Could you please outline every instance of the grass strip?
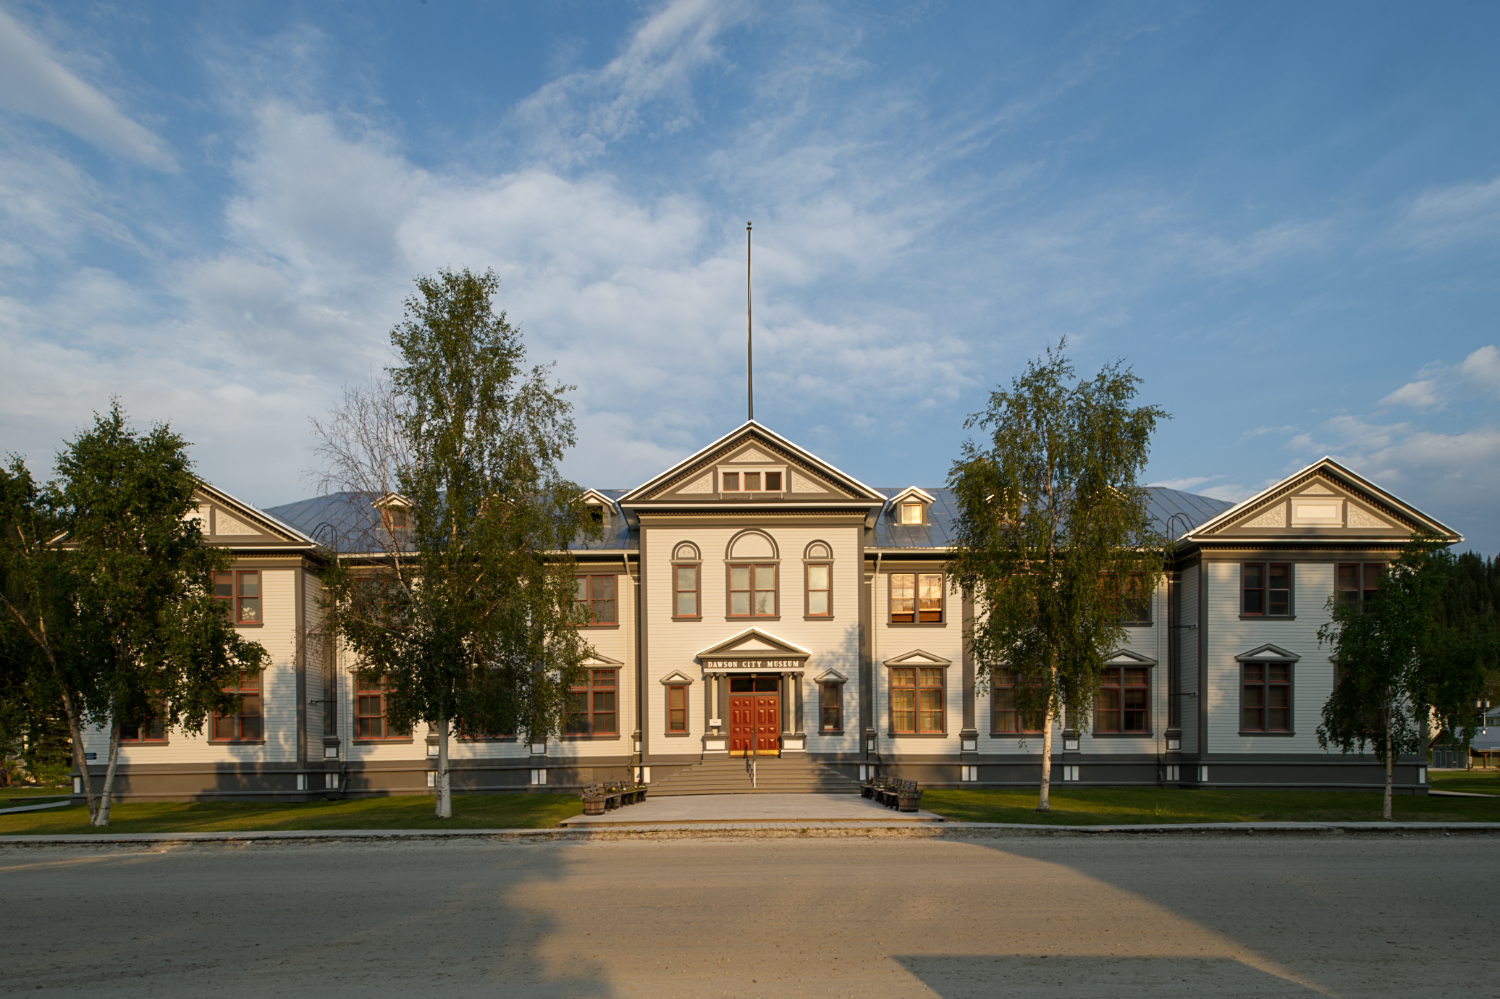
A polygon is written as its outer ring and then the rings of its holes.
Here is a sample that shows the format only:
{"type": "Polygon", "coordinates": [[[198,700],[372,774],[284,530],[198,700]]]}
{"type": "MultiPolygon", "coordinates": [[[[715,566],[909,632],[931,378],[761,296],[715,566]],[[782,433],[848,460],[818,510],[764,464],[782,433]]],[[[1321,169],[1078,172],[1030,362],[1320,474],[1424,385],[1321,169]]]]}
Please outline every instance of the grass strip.
{"type": "Polygon", "coordinates": [[[1429,785],[1434,790],[1453,791],[1494,794],[1500,797],[1500,770],[1436,771],[1429,769],[1428,774],[1429,785]]]}
{"type": "Polygon", "coordinates": [[[440,821],[433,815],[434,803],[430,796],[408,796],[295,803],[213,802],[156,802],[115,804],[111,809],[111,824],[103,830],[89,826],[84,806],[0,816],[0,835],[30,834],[45,835],[293,830],[454,829],[495,828],[527,829],[556,827],[565,819],[583,812],[577,795],[516,793],[485,795],[454,795],[454,818],[440,821]]]}
{"type": "MultiPolygon", "coordinates": [[[[1380,822],[1381,795],[1375,792],[1298,790],[1058,789],[1053,787],[1050,813],[1036,812],[1037,790],[970,789],[924,791],[921,808],[951,819],[964,821],[1070,825],[1148,824],[1231,822],[1380,822]]],[[[1500,800],[1397,795],[1393,803],[1394,817],[1400,821],[1475,822],[1500,822],[1500,800]]]]}

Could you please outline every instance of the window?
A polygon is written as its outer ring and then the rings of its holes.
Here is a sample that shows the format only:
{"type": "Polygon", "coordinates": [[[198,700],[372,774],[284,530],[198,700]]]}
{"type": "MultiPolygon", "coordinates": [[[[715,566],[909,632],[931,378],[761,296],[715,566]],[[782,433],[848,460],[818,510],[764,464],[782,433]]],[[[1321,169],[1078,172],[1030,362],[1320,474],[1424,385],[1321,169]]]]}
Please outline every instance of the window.
{"type": "Polygon", "coordinates": [[[586,608],[585,626],[603,626],[616,624],[615,590],[615,575],[580,575],[574,578],[576,583],[575,603],[586,608]]]}
{"type": "Polygon", "coordinates": [[[395,732],[389,724],[387,718],[390,687],[385,677],[373,681],[356,676],[356,738],[362,740],[406,739],[410,737],[410,732],[395,732]]]}
{"type": "Polygon", "coordinates": [[[695,618],[700,616],[699,605],[699,567],[695,565],[676,565],[674,569],[674,616],[681,618],[695,618]]]}
{"type": "Polygon", "coordinates": [[[386,530],[394,532],[407,530],[409,526],[409,516],[408,511],[405,507],[392,505],[382,508],[382,516],[386,530]]]}
{"type": "Polygon", "coordinates": [[[1291,595],[1292,579],[1290,563],[1247,563],[1242,565],[1242,615],[1247,616],[1289,616],[1291,612],[1291,595]]]}
{"type": "Polygon", "coordinates": [[[811,563],[806,566],[807,588],[807,617],[831,617],[831,565],[824,563],[811,563]]]}
{"type": "Polygon", "coordinates": [[[1148,693],[1149,689],[1149,667],[1108,667],[1104,670],[1096,704],[1095,733],[1142,734],[1149,731],[1148,693]]]}
{"type": "Polygon", "coordinates": [[[842,716],[841,684],[832,683],[819,684],[820,712],[820,731],[828,733],[843,731],[842,716]]]}
{"type": "Polygon", "coordinates": [[[740,490],[739,480],[739,473],[731,472],[724,472],[721,477],[721,491],[727,492],[740,490]]]}
{"type": "Polygon", "coordinates": [[[893,734],[939,734],[945,732],[945,703],[944,670],[940,668],[912,667],[893,667],[890,672],[891,718],[893,734]]]}
{"type": "Polygon", "coordinates": [[[230,616],[235,624],[262,624],[260,573],[257,569],[250,571],[220,572],[212,573],[213,596],[230,616]]]}
{"type": "Polygon", "coordinates": [[[1378,594],[1380,576],[1384,568],[1384,563],[1365,563],[1361,564],[1340,564],[1337,568],[1336,587],[1339,604],[1363,605],[1374,599],[1378,594]]]}
{"type": "Polygon", "coordinates": [[[775,617],[777,613],[776,584],[777,566],[773,564],[729,565],[729,617],[775,617]]]}
{"type": "Polygon", "coordinates": [[[1022,719],[1017,703],[1016,691],[1020,678],[1014,671],[998,670],[992,673],[992,709],[993,713],[992,734],[1041,734],[1041,718],[1022,719]]]}
{"type": "Polygon", "coordinates": [[[1133,573],[1126,576],[1122,584],[1122,615],[1121,624],[1126,625],[1151,625],[1151,595],[1146,589],[1143,575],[1133,573]]]}
{"type": "Polygon", "coordinates": [[[226,715],[215,714],[213,718],[212,737],[213,741],[260,741],[263,737],[263,726],[261,696],[261,672],[241,671],[236,684],[225,688],[226,692],[239,695],[241,701],[238,713],[226,715]]]}
{"type": "Polygon", "coordinates": [[[725,471],[720,473],[720,492],[782,492],[783,471],[755,471],[733,472],[725,471]]]}
{"type": "Polygon", "coordinates": [[[923,521],[923,505],[919,502],[904,502],[899,505],[899,523],[903,525],[921,525],[923,521]]]}
{"type": "Polygon", "coordinates": [[[581,685],[570,688],[567,705],[564,729],[565,734],[574,736],[617,735],[616,670],[610,669],[589,670],[587,679],[581,685]]]}
{"type": "Polygon", "coordinates": [[[891,573],[890,578],[890,622],[895,623],[941,623],[943,619],[943,575],[939,573],[891,573]]]}
{"type": "Polygon", "coordinates": [[[688,686],[680,684],[666,686],[667,708],[667,734],[684,734],[688,733],[687,702],[688,686]]]}
{"type": "Polygon", "coordinates": [[[1242,714],[1241,731],[1246,732],[1276,732],[1289,733],[1291,729],[1291,663],[1243,663],[1242,668],[1242,714]]]}
{"type": "MultiPolygon", "coordinates": [[[[119,739],[121,743],[141,744],[146,743],[166,743],[166,735],[163,721],[160,714],[153,714],[151,718],[121,723],[119,739]]],[[[154,712],[157,706],[152,705],[154,712]]]]}

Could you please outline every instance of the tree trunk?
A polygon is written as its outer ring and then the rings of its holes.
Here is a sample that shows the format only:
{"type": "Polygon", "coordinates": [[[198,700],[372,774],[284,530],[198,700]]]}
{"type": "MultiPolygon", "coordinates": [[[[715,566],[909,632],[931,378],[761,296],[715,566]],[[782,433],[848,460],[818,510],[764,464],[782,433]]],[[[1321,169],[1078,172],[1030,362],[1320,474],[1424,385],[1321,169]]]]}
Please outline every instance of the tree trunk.
{"type": "Polygon", "coordinates": [[[108,718],[109,736],[108,762],[104,784],[100,793],[97,811],[93,817],[92,822],[93,827],[107,827],[109,822],[109,814],[118,760],[120,724],[112,709],[108,718]]]}
{"type": "Polygon", "coordinates": [[[1392,796],[1393,790],[1393,764],[1392,741],[1390,733],[1390,725],[1388,720],[1385,733],[1385,783],[1383,801],[1383,820],[1393,820],[1392,796]]]}
{"type": "Polygon", "coordinates": [[[1042,741],[1043,743],[1042,764],[1039,799],[1036,809],[1039,812],[1050,812],[1050,791],[1053,715],[1050,705],[1044,717],[1042,741]]]}
{"type": "Polygon", "coordinates": [[[449,720],[443,719],[438,722],[438,768],[435,782],[436,790],[436,817],[449,820],[452,816],[452,806],[449,761],[449,720]]]}
{"type": "Polygon", "coordinates": [[[71,695],[64,690],[62,698],[69,725],[73,759],[76,767],[81,775],[88,813],[92,824],[97,814],[98,805],[87,765],[82,734],[82,724],[75,711],[71,695]]]}

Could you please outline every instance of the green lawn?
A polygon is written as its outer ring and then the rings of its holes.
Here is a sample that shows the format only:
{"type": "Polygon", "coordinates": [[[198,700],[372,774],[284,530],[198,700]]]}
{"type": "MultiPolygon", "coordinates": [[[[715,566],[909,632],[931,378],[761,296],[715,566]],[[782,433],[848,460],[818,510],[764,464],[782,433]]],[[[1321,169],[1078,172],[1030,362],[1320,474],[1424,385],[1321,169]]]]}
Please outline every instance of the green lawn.
{"type": "Polygon", "coordinates": [[[1500,769],[1488,769],[1465,771],[1436,771],[1429,769],[1429,784],[1435,790],[1440,790],[1485,793],[1500,795],[1500,769]]]}
{"type": "MultiPolygon", "coordinates": [[[[1078,825],[1276,821],[1380,821],[1381,794],[1371,792],[1344,792],[1261,790],[1098,789],[1054,790],[1051,795],[1051,812],[1045,815],[1035,812],[1036,790],[929,790],[922,795],[922,808],[961,821],[1078,825]]],[[[1477,799],[1398,796],[1394,800],[1394,816],[1399,821],[1500,821],[1500,798],[1493,802],[1477,799]]]]}
{"type": "Polygon", "coordinates": [[[53,787],[30,787],[20,786],[0,787],[0,808],[25,804],[34,799],[56,798],[67,797],[70,792],[70,788],[64,785],[53,787]]]}
{"type": "Polygon", "coordinates": [[[0,816],[0,834],[84,834],[102,831],[109,833],[359,829],[551,828],[583,810],[577,795],[516,793],[488,795],[455,795],[453,819],[440,821],[433,816],[434,800],[424,795],[304,803],[170,802],[116,804],[111,809],[111,823],[105,831],[88,826],[86,809],[82,806],[0,816]]]}

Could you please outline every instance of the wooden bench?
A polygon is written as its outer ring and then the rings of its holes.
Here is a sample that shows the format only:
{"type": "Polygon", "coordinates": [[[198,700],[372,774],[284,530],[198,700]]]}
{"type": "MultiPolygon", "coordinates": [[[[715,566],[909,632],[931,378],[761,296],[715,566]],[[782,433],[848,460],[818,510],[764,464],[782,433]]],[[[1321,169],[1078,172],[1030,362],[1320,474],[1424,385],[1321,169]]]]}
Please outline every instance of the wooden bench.
{"type": "Polygon", "coordinates": [[[905,812],[913,812],[918,810],[921,792],[916,781],[897,779],[878,784],[871,782],[866,785],[870,792],[866,797],[871,797],[879,804],[905,812]]]}

